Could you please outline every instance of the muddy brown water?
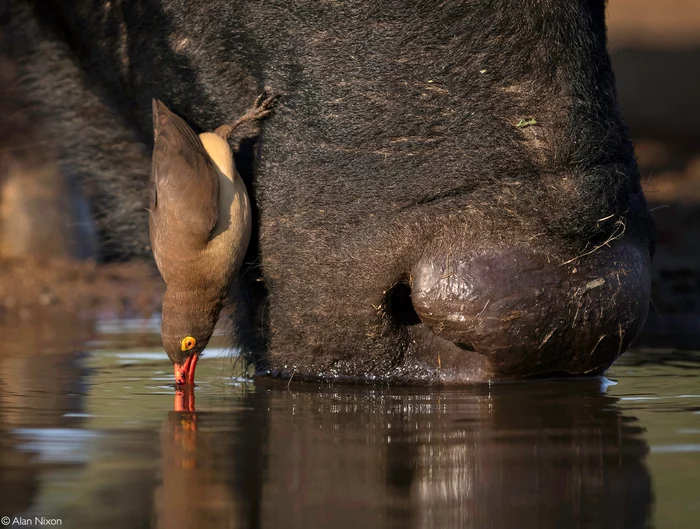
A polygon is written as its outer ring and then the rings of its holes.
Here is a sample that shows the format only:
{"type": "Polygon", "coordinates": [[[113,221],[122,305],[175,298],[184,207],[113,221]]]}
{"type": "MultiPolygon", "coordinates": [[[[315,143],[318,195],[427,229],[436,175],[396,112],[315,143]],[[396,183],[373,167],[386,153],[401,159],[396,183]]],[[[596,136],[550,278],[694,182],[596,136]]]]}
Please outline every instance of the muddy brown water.
{"type": "Polygon", "coordinates": [[[183,401],[196,411],[174,411],[184,403],[175,399],[172,370],[157,342],[157,322],[117,321],[102,323],[88,342],[61,341],[62,331],[41,341],[30,329],[3,330],[5,342],[29,336],[26,347],[14,347],[0,359],[0,516],[10,516],[10,527],[24,521],[81,528],[363,527],[588,528],[695,528],[700,526],[700,353],[654,350],[629,352],[603,379],[551,381],[444,389],[298,383],[244,378],[231,350],[211,348],[199,364],[194,403],[183,401]]]}

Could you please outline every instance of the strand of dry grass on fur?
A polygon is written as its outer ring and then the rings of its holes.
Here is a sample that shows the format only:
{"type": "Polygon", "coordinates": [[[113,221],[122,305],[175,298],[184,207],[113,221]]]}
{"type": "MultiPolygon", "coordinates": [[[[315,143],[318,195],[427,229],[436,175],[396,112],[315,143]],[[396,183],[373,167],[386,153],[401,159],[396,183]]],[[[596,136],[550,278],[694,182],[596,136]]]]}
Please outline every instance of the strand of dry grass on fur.
{"type": "MultiPolygon", "coordinates": [[[[583,253],[567,261],[563,262],[560,266],[564,266],[572,263],[583,257],[590,255],[602,248],[607,246],[612,242],[623,237],[626,230],[626,221],[624,217],[620,217],[614,224],[615,230],[608,238],[607,240],[600,244],[595,246],[590,250],[583,253]]],[[[612,218],[613,215],[599,220],[599,222],[612,218]]]]}

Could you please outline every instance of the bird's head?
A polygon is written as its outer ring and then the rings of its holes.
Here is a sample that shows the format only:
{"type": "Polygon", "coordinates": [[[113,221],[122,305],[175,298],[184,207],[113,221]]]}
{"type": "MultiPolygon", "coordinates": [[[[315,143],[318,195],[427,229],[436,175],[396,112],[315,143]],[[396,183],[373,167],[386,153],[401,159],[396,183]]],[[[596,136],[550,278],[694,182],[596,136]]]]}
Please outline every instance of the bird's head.
{"type": "Polygon", "coordinates": [[[208,297],[196,292],[188,293],[175,292],[171,289],[167,289],[163,301],[161,332],[162,340],[165,351],[175,367],[176,384],[193,384],[197,360],[207,345],[212,335],[220,309],[220,302],[216,299],[203,301],[208,297]]]}

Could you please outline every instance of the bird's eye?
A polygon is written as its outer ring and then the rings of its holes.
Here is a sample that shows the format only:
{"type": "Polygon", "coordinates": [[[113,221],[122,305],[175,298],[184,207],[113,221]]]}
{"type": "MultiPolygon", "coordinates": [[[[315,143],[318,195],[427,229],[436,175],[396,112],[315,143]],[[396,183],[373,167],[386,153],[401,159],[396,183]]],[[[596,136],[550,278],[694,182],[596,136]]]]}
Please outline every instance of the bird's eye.
{"type": "Polygon", "coordinates": [[[183,339],[181,343],[181,349],[182,351],[186,351],[191,349],[196,345],[196,341],[194,337],[189,336],[184,338],[183,339]]]}

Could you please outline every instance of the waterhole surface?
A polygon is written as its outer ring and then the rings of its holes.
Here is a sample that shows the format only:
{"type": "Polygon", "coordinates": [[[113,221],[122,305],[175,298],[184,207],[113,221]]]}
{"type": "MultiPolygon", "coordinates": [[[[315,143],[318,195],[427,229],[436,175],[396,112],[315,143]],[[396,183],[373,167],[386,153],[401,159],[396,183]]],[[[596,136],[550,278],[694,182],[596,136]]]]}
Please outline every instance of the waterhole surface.
{"type": "Polygon", "coordinates": [[[5,331],[4,341],[20,340],[0,358],[0,515],[19,521],[38,517],[76,528],[283,528],[462,527],[485,528],[700,528],[700,353],[636,350],[625,355],[604,378],[580,381],[546,381],[449,389],[339,385],[246,379],[230,350],[211,348],[198,365],[195,395],[174,396],[172,368],[158,344],[156,323],[124,321],[103,323],[89,341],[76,344],[60,337],[76,335],[68,326],[42,339],[45,329],[5,331]]]}

